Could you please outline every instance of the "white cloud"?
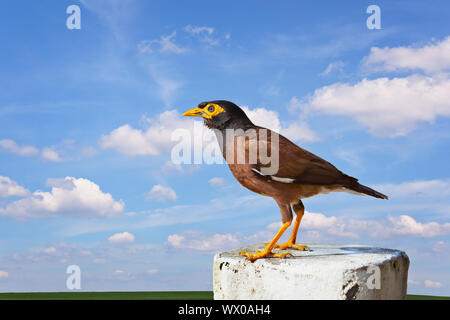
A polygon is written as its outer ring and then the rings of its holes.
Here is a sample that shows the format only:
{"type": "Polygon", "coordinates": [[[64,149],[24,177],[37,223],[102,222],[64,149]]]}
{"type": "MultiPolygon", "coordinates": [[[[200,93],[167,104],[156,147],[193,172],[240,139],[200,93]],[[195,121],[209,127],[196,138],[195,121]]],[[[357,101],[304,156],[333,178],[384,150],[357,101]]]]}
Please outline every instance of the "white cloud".
{"type": "Polygon", "coordinates": [[[172,188],[163,186],[161,185],[156,185],[152,187],[147,196],[147,200],[156,200],[162,202],[164,202],[168,200],[170,201],[174,201],[178,198],[175,192],[172,188]]]}
{"type": "Polygon", "coordinates": [[[142,53],[151,53],[155,52],[155,50],[161,53],[172,53],[179,54],[188,52],[189,50],[176,44],[174,41],[176,35],[176,31],[173,31],[172,33],[166,36],[161,36],[160,39],[148,40],[142,40],[138,45],[138,50],[142,53]]]}
{"type": "MultiPolygon", "coordinates": [[[[203,26],[203,27],[187,25],[184,29],[187,32],[192,35],[197,36],[200,41],[205,43],[210,46],[215,46],[220,44],[219,40],[212,37],[212,35],[215,31],[214,28],[210,27],[203,26]]],[[[225,39],[230,39],[225,36],[225,39]]]]}
{"type": "MultiPolygon", "coordinates": [[[[385,220],[363,220],[343,218],[339,218],[334,216],[328,217],[324,214],[318,213],[305,212],[300,228],[303,229],[316,231],[333,236],[356,239],[368,235],[373,238],[388,238],[398,236],[411,236],[429,238],[450,234],[450,223],[442,223],[432,222],[424,223],[418,222],[413,218],[407,215],[401,215],[397,217],[390,216],[385,220]]],[[[268,226],[268,230],[276,230],[280,227],[280,223],[274,223],[268,226]]]]}
{"type": "Polygon", "coordinates": [[[287,137],[288,138],[294,141],[305,142],[314,142],[320,140],[319,136],[312,130],[310,129],[306,123],[299,121],[291,123],[285,127],[282,127],[280,133],[287,137]]]}
{"type": "Polygon", "coordinates": [[[419,281],[416,281],[412,279],[408,279],[407,282],[408,285],[412,285],[416,286],[421,284],[420,283],[419,281]]]}
{"type": "Polygon", "coordinates": [[[443,180],[436,179],[434,180],[421,180],[401,183],[399,184],[386,184],[375,186],[375,189],[379,189],[388,194],[390,198],[415,197],[419,197],[430,198],[438,196],[443,197],[450,196],[450,180],[447,179],[443,180]]]}
{"type": "Polygon", "coordinates": [[[202,251],[210,251],[229,248],[230,249],[238,246],[241,242],[235,235],[229,234],[215,234],[211,236],[205,236],[201,233],[190,231],[192,232],[186,232],[182,235],[174,234],[168,236],[168,243],[172,246],[178,248],[185,248],[197,250],[202,251]]]}
{"type": "Polygon", "coordinates": [[[134,274],[130,272],[125,271],[120,269],[116,269],[113,274],[113,276],[119,280],[124,281],[128,281],[133,280],[136,278],[134,274]]]}
{"type": "Polygon", "coordinates": [[[305,212],[304,218],[302,220],[302,227],[306,228],[307,229],[318,229],[329,228],[333,226],[337,223],[337,218],[333,216],[331,217],[327,217],[321,213],[317,213],[305,212]]]}
{"type": "Polygon", "coordinates": [[[177,234],[173,234],[168,236],[168,240],[169,244],[176,247],[180,247],[182,245],[184,238],[183,236],[177,234]]]}
{"type": "Polygon", "coordinates": [[[154,140],[141,130],[132,128],[129,124],[120,127],[114,130],[110,133],[101,137],[100,142],[101,148],[106,149],[111,148],[127,155],[156,155],[160,153],[159,149],[158,140],[154,140]]]}
{"type": "Polygon", "coordinates": [[[369,129],[372,134],[384,137],[404,136],[416,129],[419,124],[425,122],[432,123],[439,116],[450,117],[450,80],[446,77],[434,78],[417,75],[413,75],[405,78],[381,78],[373,80],[364,79],[356,84],[338,83],[318,89],[303,102],[303,110],[313,113],[319,113],[352,117],[361,124],[369,129]]]}
{"type": "Polygon", "coordinates": [[[210,35],[214,32],[214,28],[210,27],[204,27],[206,26],[201,27],[188,25],[183,29],[187,32],[193,34],[197,34],[205,32],[209,34],[210,35]]]}
{"type": "MultiPolygon", "coordinates": [[[[70,160],[72,159],[64,155],[70,151],[75,149],[75,140],[65,140],[58,144],[52,146],[44,147],[40,150],[33,146],[20,146],[12,140],[7,139],[5,140],[0,140],[0,150],[4,150],[11,153],[21,156],[30,156],[39,155],[43,160],[53,162],[58,162],[70,160]]],[[[79,153],[83,156],[91,156],[95,154],[96,150],[91,147],[82,149],[79,153]]]]}
{"type": "Polygon", "coordinates": [[[435,42],[426,46],[417,48],[409,47],[380,48],[376,47],[371,48],[369,56],[364,59],[364,66],[370,71],[386,71],[409,70],[415,70],[419,69],[429,73],[433,73],[450,70],[450,36],[439,42],[435,42]]]}
{"type": "Polygon", "coordinates": [[[275,111],[262,108],[251,109],[247,106],[243,106],[242,108],[252,122],[259,126],[265,127],[286,136],[286,137],[295,141],[311,142],[319,140],[317,134],[310,129],[305,123],[301,122],[292,122],[286,125],[287,126],[282,126],[278,113],[275,111]]]}
{"type": "Polygon", "coordinates": [[[7,177],[1,176],[0,177],[0,197],[5,197],[3,198],[14,196],[25,196],[29,195],[30,192],[22,186],[21,186],[16,182],[7,177]]]}
{"type": "Polygon", "coordinates": [[[429,280],[425,280],[424,283],[426,287],[433,288],[439,288],[443,287],[442,283],[429,280]]]}
{"type": "Polygon", "coordinates": [[[0,271],[0,279],[5,279],[9,277],[9,273],[5,271],[1,270],[0,271]]]}
{"type": "Polygon", "coordinates": [[[329,74],[334,71],[342,72],[344,65],[345,64],[341,61],[336,61],[331,63],[330,63],[324,71],[318,75],[325,76],[329,74]]]}
{"type": "Polygon", "coordinates": [[[62,160],[59,154],[54,148],[46,147],[42,149],[42,151],[41,155],[42,159],[53,162],[61,162],[62,160]]]}
{"type": "Polygon", "coordinates": [[[4,208],[0,208],[0,215],[10,216],[19,219],[52,217],[60,215],[76,215],[98,217],[114,217],[123,212],[124,204],[122,201],[115,201],[111,194],[102,192],[98,185],[86,179],[80,178],[67,177],[63,179],[49,180],[47,183],[51,185],[51,192],[37,191],[25,198],[10,203],[4,208]]]}
{"type": "Polygon", "coordinates": [[[108,240],[111,243],[130,243],[134,242],[135,238],[136,237],[132,234],[128,232],[124,232],[122,233],[117,233],[109,237],[108,240]]]}
{"type": "Polygon", "coordinates": [[[217,187],[224,186],[225,184],[225,180],[222,178],[218,177],[214,177],[212,178],[207,182],[212,186],[217,187]]]}
{"type": "Polygon", "coordinates": [[[450,234],[450,223],[443,223],[441,224],[436,222],[422,223],[418,222],[413,218],[406,215],[402,215],[398,217],[389,217],[388,220],[391,224],[387,231],[395,235],[408,235],[419,236],[428,238],[437,236],[450,234]]]}
{"type": "Polygon", "coordinates": [[[44,248],[43,251],[44,253],[49,254],[55,254],[56,252],[56,248],[52,247],[47,247],[49,248],[44,248]]]}
{"type": "Polygon", "coordinates": [[[192,131],[194,120],[189,118],[184,118],[175,110],[170,110],[159,114],[156,118],[151,118],[144,116],[141,121],[146,127],[145,129],[135,129],[127,124],[120,127],[114,130],[110,133],[102,136],[99,143],[102,149],[106,149],[110,148],[130,156],[143,155],[149,155],[153,156],[169,150],[174,143],[171,139],[172,132],[177,129],[187,129],[192,131]]]}
{"type": "Polygon", "coordinates": [[[2,139],[4,140],[0,140],[0,148],[3,149],[8,152],[21,156],[28,156],[35,155],[39,153],[39,150],[33,146],[21,146],[17,145],[17,143],[12,140],[8,139],[2,139]]]}

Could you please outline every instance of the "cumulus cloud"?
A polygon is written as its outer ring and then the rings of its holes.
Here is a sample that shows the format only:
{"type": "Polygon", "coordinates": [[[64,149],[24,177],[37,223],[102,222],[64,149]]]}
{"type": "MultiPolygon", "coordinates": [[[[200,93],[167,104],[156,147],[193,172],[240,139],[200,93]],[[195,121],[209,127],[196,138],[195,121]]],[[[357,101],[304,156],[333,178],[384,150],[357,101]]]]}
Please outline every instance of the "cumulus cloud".
{"type": "Polygon", "coordinates": [[[372,80],[364,79],[356,84],[338,83],[323,87],[318,89],[303,102],[302,110],[309,112],[352,117],[358,122],[369,129],[369,132],[377,136],[386,137],[404,136],[416,129],[419,124],[425,122],[432,123],[439,116],[450,117],[450,79],[443,77],[434,78],[420,75],[414,75],[404,78],[381,78],[372,80]]]}
{"type": "Polygon", "coordinates": [[[367,234],[373,238],[388,238],[398,236],[408,236],[429,238],[444,235],[450,234],[450,223],[442,223],[432,222],[424,223],[416,221],[413,217],[406,215],[401,215],[399,216],[390,216],[385,220],[370,220],[342,219],[338,218],[335,224],[327,230],[330,234],[340,236],[358,238],[362,235],[367,234]]]}
{"type": "Polygon", "coordinates": [[[70,215],[100,217],[113,217],[118,215],[123,212],[124,205],[123,201],[117,201],[108,193],[104,193],[97,184],[89,180],[81,178],[67,177],[63,179],[55,179],[47,181],[47,184],[51,186],[51,192],[36,191],[32,194],[22,199],[10,203],[3,208],[0,208],[0,215],[9,216],[20,219],[53,217],[60,215],[70,215]]]}
{"type": "Polygon", "coordinates": [[[8,139],[2,139],[4,140],[0,140],[0,149],[2,149],[5,151],[21,156],[28,156],[35,155],[39,153],[39,150],[33,146],[21,146],[17,145],[17,143],[12,140],[8,139]]]}
{"type": "Polygon", "coordinates": [[[172,188],[160,185],[156,185],[152,187],[147,196],[147,200],[155,200],[161,202],[171,201],[175,201],[177,198],[177,196],[175,192],[172,188]]]}
{"type": "Polygon", "coordinates": [[[1,270],[0,271],[0,279],[5,279],[9,277],[9,273],[5,271],[1,270]]]}
{"type": "Polygon", "coordinates": [[[450,36],[439,42],[438,40],[426,46],[414,48],[415,47],[396,47],[392,48],[388,47],[382,48],[375,47],[371,48],[370,53],[364,60],[364,66],[370,71],[389,71],[387,72],[402,70],[422,70],[427,73],[435,73],[450,70],[450,36]]]}
{"type": "Polygon", "coordinates": [[[172,132],[178,129],[186,129],[192,131],[194,124],[194,120],[188,118],[184,118],[176,110],[164,111],[153,119],[145,116],[141,119],[141,123],[145,129],[135,129],[127,124],[120,127],[107,134],[102,136],[99,143],[101,148],[106,149],[114,149],[117,151],[130,156],[137,156],[148,155],[153,156],[169,150],[175,144],[171,140],[172,132]]]}
{"type": "Polygon", "coordinates": [[[125,232],[121,233],[117,233],[109,237],[108,240],[111,243],[116,243],[114,244],[121,243],[130,243],[134,242],[135,238],[136,237],[132,234],[128,232],[125,232]]]}
{"type": "Polygon", "coordinates": [[[0,197],[7,198],[5,197],[18,196],[26,196],[30,194],[30,192],[22,186],[8,177],[0,176],[0,197]]]}
{"type": "Polygon", "coordinates": [[[308,127],[306,123],[300,122],[292,122],[287,124],[283,126],[279,117],[278,112],[264,108],[259,108],[251,109],[246,106],[241,107],[245,112],[251,121],[257,125],[268,128],[281,134],[286,136],[286,137],[295,141],[306,142],[313,142],[319,140],[318,135],[308,127]]]}
{"type": "Polygon", "coordinates": [[[407,215],[402,215],[398,217],[389,217],[388,220],[391,224],[387,231],[395,235],[406,235],[419,236],[428,238],[437,236],[450,234],[450,223],[439,223],[435,222],[423,223],[418,222],[413,218],[407,215]]]}
{"type": "Polygon", "coordinates": [[[337,218],[333,216],[332,217],[328,217],[323,214],[319,213],[305,212],[304,218],[302,220],[302,227],[306,228],[307,229],[318,229],[329,228],[335,225],[337,221],[337,218]]]}

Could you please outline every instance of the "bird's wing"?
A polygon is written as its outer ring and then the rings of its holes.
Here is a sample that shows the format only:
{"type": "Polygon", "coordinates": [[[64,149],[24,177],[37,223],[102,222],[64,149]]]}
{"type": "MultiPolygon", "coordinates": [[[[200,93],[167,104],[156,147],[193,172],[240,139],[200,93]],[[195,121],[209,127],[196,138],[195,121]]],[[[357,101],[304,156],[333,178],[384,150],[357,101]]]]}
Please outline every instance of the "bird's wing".
{"type": "MultiPolygon", "coordinates": [[[[275,156],[278,152],[279,159],[278,164],[278,171],[270,176],[272,179],[282,181],[301,184],[322,185],[333,185],[338,184],[345,185],[352,183],[359,181],[358,180],[343,173],[330,163],[323,159],[299,147],[283,136],[267,129],[269,132],[267,140],[266,151],[271,149],[273,134],[278,135],[278,149],[275,142],[274,145],[275,156]]],[[[263,164],[258,154],[258,162],[254,167],[255,171],[262,175],[263,168],[267,167],[271,164],[263,164]]],[[[266,139],[259,139],[258,144],[264,145],[266,139]]],[[[270,157],[274,157],[271,153],[270,157]]]]}

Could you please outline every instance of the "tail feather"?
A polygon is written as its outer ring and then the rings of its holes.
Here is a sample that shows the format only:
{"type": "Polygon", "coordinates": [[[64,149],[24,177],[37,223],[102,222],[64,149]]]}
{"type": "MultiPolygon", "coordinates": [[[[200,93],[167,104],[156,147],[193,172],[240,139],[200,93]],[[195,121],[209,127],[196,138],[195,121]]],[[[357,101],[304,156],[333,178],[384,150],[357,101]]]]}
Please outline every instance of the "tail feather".
{"type": "Polygon", "coordinates": [[[385,195],[379,192],[364,185],[362,185],[358,183],[354,183],[349,186],[347,186],[347,188],[359,193],[365,194],[376,198],[385,199],[389,199],[388,196],[385,195]]]}

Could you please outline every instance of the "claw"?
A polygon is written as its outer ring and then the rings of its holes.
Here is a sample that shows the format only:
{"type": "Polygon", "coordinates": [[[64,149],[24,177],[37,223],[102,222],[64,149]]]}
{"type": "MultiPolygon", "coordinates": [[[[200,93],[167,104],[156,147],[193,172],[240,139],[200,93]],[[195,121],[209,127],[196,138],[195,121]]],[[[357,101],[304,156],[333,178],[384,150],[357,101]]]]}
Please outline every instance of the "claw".
{"type": "Polygon", "coordinates": [[[256,251],[258,252],[254,253],[240,252],[240,254],[246,256],[246,260],[254,262],[252,261],[254,261],[258,259],[270,257],[281,258],[285,258],[288,256],[293,257],[293,255],[287,252],[288,253],[276,253],[260,251],[256,251]]]}
{"type": "Polygon", "coordinates": [[[290,248],[302,251],[311,251],[309,247],[305,245],[297,245],[293,243],[288,241],[288,242],[282,244],[276,245],[273,247],[276,248],[284,250],[290,248]]]}

